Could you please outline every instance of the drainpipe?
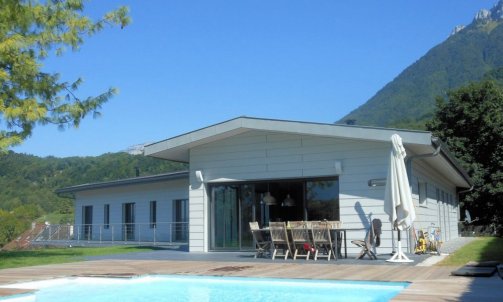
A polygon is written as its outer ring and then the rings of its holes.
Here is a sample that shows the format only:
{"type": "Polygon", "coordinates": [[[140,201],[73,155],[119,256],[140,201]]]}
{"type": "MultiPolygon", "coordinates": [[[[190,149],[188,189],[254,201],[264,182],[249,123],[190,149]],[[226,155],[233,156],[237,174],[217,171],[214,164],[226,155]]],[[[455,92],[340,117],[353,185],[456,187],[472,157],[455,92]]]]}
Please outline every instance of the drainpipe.
{"type": "MultiPolygon", "coordinates": [[[[416,159],[435,157],[439,155],[441,150],[441,145],[438,144],[437,148],[436,149],[433,153],[425,154],[413,155],[407,158],[406,163],[406,167],[409,184],[411,192],[412,192],[412,161],[416,159]]],[[[414,244],[412,241],[413,236],[411,235],[412,229],[409,229],[408,236],[408,252],[410,253],[414,253],[413,248],[414,244]]],[[[437,140],[437,138],[432,138],[432,143],[435,144],[437,140]]]]}

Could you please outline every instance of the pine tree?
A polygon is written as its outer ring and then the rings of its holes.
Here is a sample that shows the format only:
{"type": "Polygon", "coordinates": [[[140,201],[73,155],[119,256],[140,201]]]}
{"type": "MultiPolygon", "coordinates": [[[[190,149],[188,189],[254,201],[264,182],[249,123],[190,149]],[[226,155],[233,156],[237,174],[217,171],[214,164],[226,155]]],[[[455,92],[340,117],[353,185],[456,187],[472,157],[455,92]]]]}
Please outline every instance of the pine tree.
{"type": "Polygon", "coordinates": [[[32,131],[37,124],[56,124],[60,127],[78,126],[82,118],[91,113],[95,116],[99,114],[100,107],[115,94],[116,90],[112,88],[96,96],[80,99],[75,92],[83,80],[78,79],[72,83],[60,81],[58,73],[47,73],[42,71],[43,62],[50,54],[62,55],[66,47],[70,47],[74,52],[84,43],[84,37],[93,35],[103,29],[105,25],[119,25],[123,27],[129,23],[128,10],[125,6],[104,15],[102,19],[95,21],[84,15],[84,7],[83,0],[49,0],[45,1],[29,0],[0,0],[0,128],[0,151],[4,151],[10,146],[21,143],[32,131]]]}

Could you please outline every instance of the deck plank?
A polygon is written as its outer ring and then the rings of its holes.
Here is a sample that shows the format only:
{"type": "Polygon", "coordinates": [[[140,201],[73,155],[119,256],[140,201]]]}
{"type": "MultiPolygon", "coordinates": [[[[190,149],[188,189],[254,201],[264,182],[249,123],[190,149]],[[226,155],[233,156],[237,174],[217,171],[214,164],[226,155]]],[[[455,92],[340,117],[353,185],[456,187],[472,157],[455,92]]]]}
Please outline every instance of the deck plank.
{"type": "MultiPolygon", "coordinates": [[[[70,276],[103,275],[109,274],[124,275],[165,274],[264,277],[313,279],[344,280],[387,281],[404,281],[411,282],[410,286],[400,293],[393,301],[470,301],[472,297],[480,296],[484,297],[484,301],[494,301],[503,300],[503,295],[487,289],[490,287],[501,287],[503,281],[498,278],[468,278],[451,276],[450,272],[456,267],[425,267],[393,265],[348,265],[328,263],[324,264],[319,261],[292,263],[275,261],[271,263],[199,261],[143,260],[100,260],[81,262],[0,270],[0,285],[6,285],[21,282],[50,279],[70,276]]],[[[0,291],[0,296],[4,296],[10,293],[6,288],[0,291]]]]}

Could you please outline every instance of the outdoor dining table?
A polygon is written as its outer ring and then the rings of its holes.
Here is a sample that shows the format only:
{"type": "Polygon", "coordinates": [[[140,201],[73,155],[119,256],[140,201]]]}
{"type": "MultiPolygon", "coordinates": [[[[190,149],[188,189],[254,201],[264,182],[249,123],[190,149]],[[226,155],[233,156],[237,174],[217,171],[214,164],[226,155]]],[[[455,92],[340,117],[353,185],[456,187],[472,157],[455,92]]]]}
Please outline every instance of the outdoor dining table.
{"type": "MultiPolygon", "coordinates": [[[[340,257],[342,257],[342,253],[340,253],[338,245],[339,241],[338,238],[340,237],[344,244],[344,258],[347,259],[347,231],[365,231],[365,228],[330,228],[334,258],[336,261],[340,257]]],[[[258,230],[264,233],[265,236],[269,237],[270,228],[265,227],[258,230]]],[[[287,233],[291,238],[291,229],[287,227],[287,233]]],[[[312,229],[307,229],[311,234],[312,229]]]]}

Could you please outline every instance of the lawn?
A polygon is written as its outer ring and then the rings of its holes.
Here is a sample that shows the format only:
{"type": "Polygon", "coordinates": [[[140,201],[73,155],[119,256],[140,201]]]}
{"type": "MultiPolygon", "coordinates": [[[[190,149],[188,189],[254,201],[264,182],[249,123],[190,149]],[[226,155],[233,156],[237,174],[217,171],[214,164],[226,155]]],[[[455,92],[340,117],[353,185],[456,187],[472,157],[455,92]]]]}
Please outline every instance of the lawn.
{"type": "Polygon", "coordinates": [[[157,249],[154,247],[130,246],[111,246],[107,247],[96,247],[98,248],[82,247],[54,248],[43,248],[31,250],[17,251],[0,251],[0,269],[20,267],[39,265],[81,261],[88,256],[94,256],[126,253],[146,251],[157,249]]]}
{"type": "Polygon", "coordinates": [[[503,238],[489,237],[481,237],[468,244],[449,256],[437,265],[454,266],[459,266],[464,265],[470,261],[497,261],[503,264],[503,238]]]}

